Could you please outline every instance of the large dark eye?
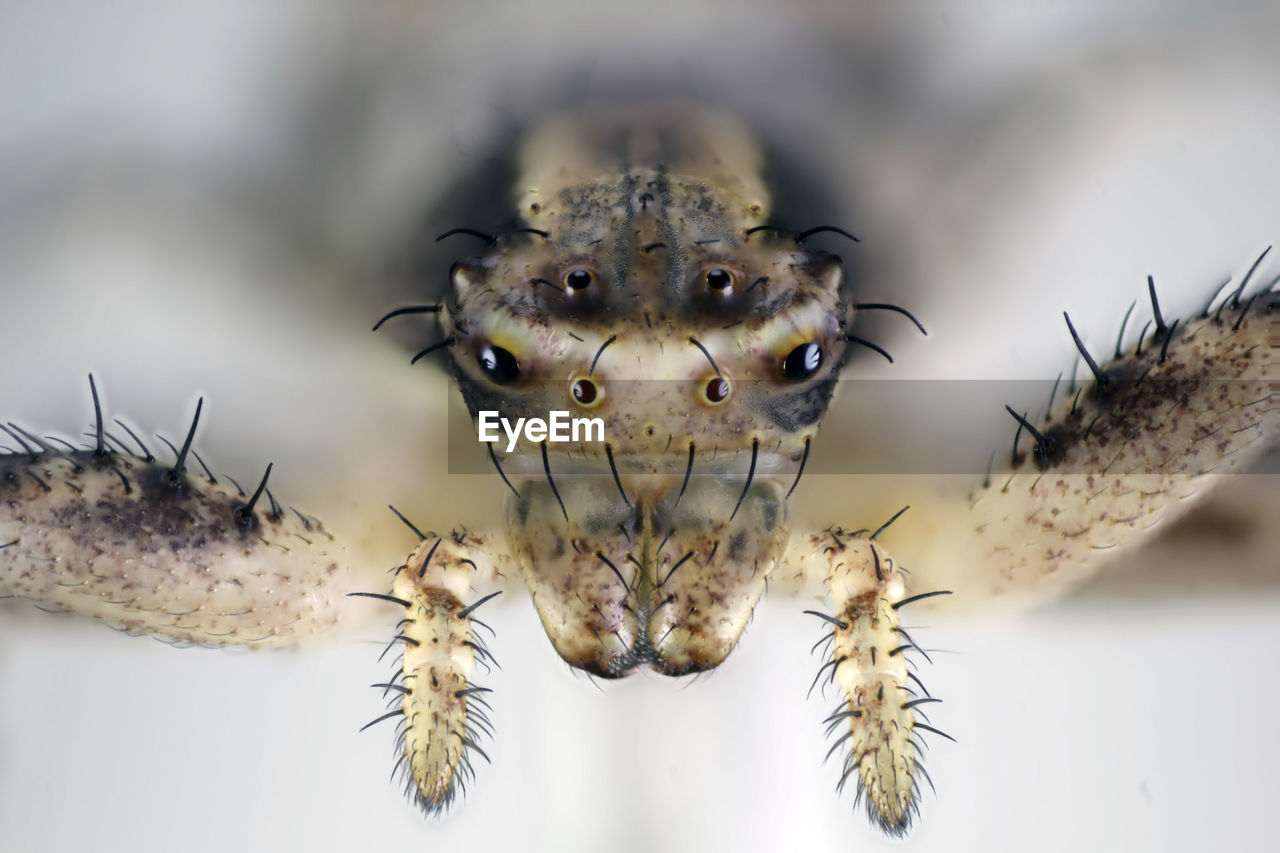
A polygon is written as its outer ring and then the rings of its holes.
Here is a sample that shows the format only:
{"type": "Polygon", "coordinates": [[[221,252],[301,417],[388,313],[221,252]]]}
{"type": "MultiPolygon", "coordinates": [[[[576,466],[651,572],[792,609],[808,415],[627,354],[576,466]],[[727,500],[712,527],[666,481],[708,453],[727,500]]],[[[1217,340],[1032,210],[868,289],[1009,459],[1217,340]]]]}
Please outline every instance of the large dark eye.
{"type": "Polygon", "coordinates": [[[498,384],[508,384],[516,380],[519,375],[519,363],[513,354],[503,348],[490,344],[481,351],[478,356],[478,364],[487,377],[498,384]]]}
{"type": "Polygon", "coordinates": [[[715,268],[708,271],[705,276],[708,285],[713,289],[718,291],[727,292],[732,287],[733,281],[733,275],[728,271],[721,268],[715,268]]]}
{"type": "Polygon", "coordinates": [[[568,288],[573,291],[578,291],[587,288],[591,283],[592,279],[592,275],[588,270],[578,268],[571,271],[565,276],[565,283],[568,288]]]}
{"type": "Polygon", "coordinates": [[[816,374],[822,364],[823,358],[822,349],[816,344],[811,342],[797,346],[785,358],[783,364],[783,373],[789,379],[797,381],[806,380],[816,374]]]}
{"type": "Polygon", "coordinates": [[[718,405],[728,398],[731,390],[730,382],[726,379],[722,377],[713,377],[707,381],[702,391],[704,401],[712,405],[718,405]]]}

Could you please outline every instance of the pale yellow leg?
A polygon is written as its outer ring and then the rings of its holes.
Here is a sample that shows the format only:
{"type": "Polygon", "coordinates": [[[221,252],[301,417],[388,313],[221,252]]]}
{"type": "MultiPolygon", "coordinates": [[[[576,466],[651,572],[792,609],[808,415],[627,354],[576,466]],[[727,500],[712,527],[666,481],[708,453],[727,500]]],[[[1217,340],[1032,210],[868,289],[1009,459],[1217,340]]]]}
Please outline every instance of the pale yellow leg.
{"type": "Polygon", "coordinates": [[[793,546],[792,571],[824,573],[834,610],[830,613],[811,611],[831,624],[829,650],[813,682],[839,688],[839,704],[824,722],[833,741],[828,757],[838,753],[843,756],[838,786],[842,788],[852,778],[856,784],[855,804],[864,800],[869,820],[890,835],[905,835],[918,811],[920,779],[929,779],[920,762],[919,739],[923,731],[950,737],[915,718],[915,706],[936,701],[910,669],[907,654],[922,652],[899,623],[898,609],[933,593],[908,596],[902,571],[872,533],[834,528],[799,539],[793,546]]]}
{"type": "Polygon", "coordinates": [[[474,775],[473,754],[489,760],[479,743],[482,736],[492,736],[485,688],[474,684],[473,671],[477,664],[488,670],[494,659],[475,629],[485,625],[473,616],[476,609],[499,592],[481,593],[476,587],[493,584],[501,575],[495,558],[489,556],[485,538],[462,531],[441,536],[426,533],[419,545],[396,571],[391,593],[354,593],[403,607],[404,615],[391,642],[403,644],[394,678],[377,686],[395,693],[388,712],[372,722],[400,717],[398,735],[404,747],[398,767],[408,796],[427,815],[439,814],[454,802],[474,775]]]}

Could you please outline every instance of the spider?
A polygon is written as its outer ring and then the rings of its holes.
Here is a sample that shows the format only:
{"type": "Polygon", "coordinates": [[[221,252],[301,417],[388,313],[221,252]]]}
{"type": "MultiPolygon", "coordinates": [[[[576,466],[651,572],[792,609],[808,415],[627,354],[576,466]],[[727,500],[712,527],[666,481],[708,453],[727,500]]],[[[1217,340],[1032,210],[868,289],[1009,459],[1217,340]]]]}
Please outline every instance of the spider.
{"type": "MultiPolygon", "coordinates": [[[[626,474],[620,474],[622,475],[610,476],[605,482],[605,484],[609,485],[609,488],[618,488],[618,493],[622,494],[623,498],[627,494],[625,485],[626,479],[626,474]]],[[[305,510],[310,511],[315,510],[317,515],[323,515],[326,521],[330,521],[331,525],[338,524],[331,520],[335,517],[334,512],[324,507],[312,507],[311,503],[300,502],[305,510]]],[[[390,540],[395,539],[404,535],[401,529],[395,533],[388,533],[388,530],[396,528],[399,523],[393,517],[388,522],[384,529],[384,537],[390,540]]],[[[169,430],[171,439],[172,437],[177,444],[183,428],[179,426],[169,430]]],[[[888,518],[887,514],[876,519],[867,519],[866,523],[873,523],[877,525],[888,518]]],[[[132,423],[136,424],[141,422],[146,423],[141,414],[133,417],[132,423]]],[[[407,510],[405,515],[412,517],[419,517],[420,513],[411,510],[407,510]]],[[[366,476],[371,476],[372,479],[377,480],[382,476],[387,476],[387,474],[382,474],[378,475],[372,474],[366,474],[366,476]]],[[[898,528],[890,528],[886,534],[886,537],[890,537],[898,528]]],[[[243,490],[247,493],[252,491],[252,485],[249,483],[244,483],[247,488],[243,490]]],[[[900,523],[904,523],[910,519],[911,513],[901,518],[900,523]]],[[[122,406],[117,405],[111,406],[111,410],[116,411],[122,410],[122,406]]],[[[388,560],[388,566],[397,564],[398,560],[388,560]]],[[[115,397],[119,392],[114,390],[114,381],[111,391],[115,397]]],[[[1023,451],[1025,452],[1030,445],[1029,443],[1024,443],[1023,451]]],[[[506,635],[513,633],[513,631],[503,630],[503,634],[506,635]]],[[[535,243],[536,233],[534,236],[530,236],[530,241],[535,243]]],[[[313,393],[323,393],[318,387],[313,393]]],[[[31,423],[25,415],[23,419],[27,423],[31,423]]],[[[216,410],[211,405],[210,410],[210,414],[216,410]]],[[[835,618],[837,621],[841,619],[837,612],[835,618]]],[[[403,502],[397,500],[397,505],[402,506],[403,502]]],[[[741,660],[741,656],[735,658],[735,662],[741,660]]],[[[783,365],[784,370],[786,359],[782,359],[783,365]]],[[[480,366],[481,362],[478,358],[476,364],[480,366]]],[[[310,489],[305,489],[306,493],[311,493],[310,489]]],[[[1028,442],[1028,439],[1023,438],[1023,442],[1028,442]]],[[[827,612],[827,616],[832,616],[832,613],[827,612]]],[[[205,428],[211,432],[210,426],[205,428]]],[[[147,437],[146,441],[151,441],[153,440],[147,437]]],[[[475,355],[483,355],[483,352],[479,353],[475,355]]],[[[1033,405],[1028,401],[1027,405],[1033,405]]],[[[128,407],[124,407],[124,410],[128,410],[128,407]]],[[[567,509],[564,515],[568,515],[567,509]]],[[[366,464],[371,464],[371,462],[366,462],[366,464]]],[[[552,506],[549,502],[547,506],[552,506]]],[[[710,282],[708,282],[708,286],[710,287],[710,282]]],[[[320,474],[318,470],[316,474],[320,474]]],[[[369,491],[369,489],[365,489],[365,491],[369,491]]],[[[340,511],[338,511],[338,515],[340,515],[340,511]]],[[[398,540],[404,541],[402,538],[398,540]]],[[[808,681],[808,677],[804,680],[808,681]]],[[[503,693],[507,693],[505,689],[503,693]]],[[[537,630],[535,628],[531,630],[537,630]]]]}
{"type": "MultiPolygon", "coordinates": [[[[341,548],[319,519],[277,501],[268,487],[271,465],[253,490],[221,482],[192,448],[203,400],[181,445],[162,438],[175,458],[162,463],[124,420],[110,430],[95,387],[91,440],[83,447],[9,423],[3,429],[16,445],[5,455],[5,591],[181,643],[260,646],[298,643],[337,621],[343,593],[392,604],[402,616],[383,655],[399,646],[395,674],[374,686],[391,695],[389,710],[374,720],[399,719],[401,781],[411,800],[429,817],[447,811],[470,780],[493,732],[492,707],[476,677],[496,664],[474,612],[501,592],[488,589],[518,571],[528,586],[548,638],[569,665],[611,680],[644,668],[673,677],[713,670],[731,654],[771,577],[823,586],[829,609],[804,611],[827,625],[815,679],[839,698],[823,724],[842,758],[837,789],[850,782],[870,821],[890,835],[905,835],[919,809],[926,735],[943,736],[920,706],[941,702],[917,674],[911,654],[933,663],[898,612],[950,589],[907,590],[907,575],[879,538],[907,508],[872,528],[835,525],[789,537],[789,510],[852,343],[893,359],[882,347],[853,333],[853,312],[889,310],[925,329],[910,311],[892,303],[851,301],[840,257],[806,244],[819,232],[857,238],[834,225],[795,232],[770,223],[770,198],[746,129],[704,110],[640,111],[553,119],[523,142],[515,224],[499,235],[457,228],[486,242],[486,251],[453,264],[446,301],[394,309],[373,326],[407,315],[438,315],[441,337],[410,360],[448,348],[451,371],[473,418],[503,424],[508,447],[488,456],[507,489],[505,549],[494,532],[425,533],[391,507],[420,541],[385,591],[349,591],[341,548]],[[595,436],[556,435],[557,406],[602,413],[595,436]]],[[[949,495],[927,507],[931,528],[977,590],[1053,590],[1093,571],[1111,549],[1124,550],[1222,474],[1236,471],[1275,439],[1266,363],[1274,296],[1248,288],[1263,253],[1235,288],[1183,323],[1165,318],[1150,280],[1151,317],[1130,350],[1120,335],[1112,361],[1091,353],[1066,315],[1066,325],[1093,380],[1047,403],[1042,419],[1005,407],[1017,424],[1011,456],[961,502],[949,495]]]]}

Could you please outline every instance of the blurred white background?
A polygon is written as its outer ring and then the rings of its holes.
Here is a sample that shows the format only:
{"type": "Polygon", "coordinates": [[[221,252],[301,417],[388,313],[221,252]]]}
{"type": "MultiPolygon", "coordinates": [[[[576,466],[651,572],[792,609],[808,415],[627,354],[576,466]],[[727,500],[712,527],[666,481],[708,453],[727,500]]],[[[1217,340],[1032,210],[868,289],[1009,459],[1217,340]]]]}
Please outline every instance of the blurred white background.
{"type": "MultiPolygon", "coordinates": [[[[426,527],[491,523],[502,488],[492,477],[445,477],[441,384],[394,343],[364,331],[393,302],[395,257],[456,174],[478,166],[505,123],[587,87],[665,85],[748,114],[806,160],[849,206],[866,293],[908,303],[931,327],[922,343],[891,322],[876,329],[899,363],[856,365],[859,376],[1050,379],[1072,359],[1062,309],[1102,348],[1110,345],[1124,310],[1155,274],[1167,315],[1187,314],[1280,234],[1280,14],[1266,6],[1173,4],[740,4],[649,2],[641,8],[570,4],[116,3],[8,2],[0,14],[0,418],[67,435],[89,418],[85,373],[94,370],[114,413],[172,438],[184,429],[197,393],[209,398],[200,444],[215,467],[248,481],[271,459],[279,492],[354,537],[374,589],[412,542],[381,507],[392,501],[426,527]]],[[[556,660],[527,601],[512,593],[487,613],[498,628],[494,759],[461,809],[442,822],[424,822],[385,781],[393,763],[391,729],[355,734],[383,705],[365,685],[386,678],[376,658],[389,631],[376,607],[355,609],[351,631],[310,652],[258,654],[175,650],[11,601],[0,605],[0,850],[518,849],[522,850],[801,849],[1267,850],[1280,740],[1266,718],[1278,701],[1280,499],[1274,477],[1253,476],[1169,540],[1070,600],[1019,619],[920,615],[926,645],[947,648],[925,680],[946,702],[931,717],[961,743],[936,742],[927,761],[940,794],[926,794],[921,824],[905,844],[883,840],[838,796],[818,724],[831,702],[803,699],[818,662],[806,653],[819,630],[798,599],[767,600],[727,665],[693,685],[643,677],[599,690],[556,660]]],[[[878,481],[807,479],[811,513],[860,526],[870,505],[891,503],[878,481]]],[[[974,437],[1004,449],[1012,432],[998,419],[998,435],[974,437]]]]}

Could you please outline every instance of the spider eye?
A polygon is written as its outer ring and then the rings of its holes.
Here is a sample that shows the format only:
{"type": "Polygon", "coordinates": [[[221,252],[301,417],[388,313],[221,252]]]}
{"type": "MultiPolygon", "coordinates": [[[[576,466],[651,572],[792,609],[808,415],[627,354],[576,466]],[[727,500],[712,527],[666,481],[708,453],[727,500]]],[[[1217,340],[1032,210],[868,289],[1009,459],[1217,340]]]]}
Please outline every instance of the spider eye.
{"type": "Polygon", "coordinates": [[[713,289],[719,291],[726,292],[731,289],[733,282],[733,275],[729,271],[722,268],[715,268],[708,271],[705,276],[707,284],[713,289]]]}
{"type": "Polygon", "coordinates": [[[782,365],[784,376],[794,381],[801,381],[811,378],[819,369],[823,360],[823,352],[817,344],[810,342],[795,347],[785,358],[782,365]]]}
{"type": "Polygon", "coordinates": [[[730,395],[730,384],[728,380],[722,377],[712,377],[706,384],[703,390],[703,394],[706,402],[715,405],[722,403],[730,395]]]}
{"type": "Polygon", "coordinates": [[[565,284],[568,289],[573,291],[577,291],[585,289],[591,284],[593,277],[589,271],[584,269],[579,268],[570,271],[565,277],[565,284]]]}
{"type": "Polygon", "coordinates": [[[586,408],[594,407],[600,401],[602,396],[598,387],[591,379],[583,377],[573,382],[571,387],[572,395],[578,404],[586,408]]]}
{"type": "Polygon", "coordinates": [[[477,359],[480,367],[487,377],[498,384],[508,384],[518,379],[520,368],[516,357],[506,349],[490,344],[480,351],[477,359]]]}

